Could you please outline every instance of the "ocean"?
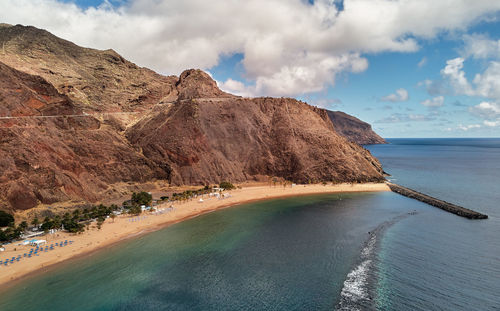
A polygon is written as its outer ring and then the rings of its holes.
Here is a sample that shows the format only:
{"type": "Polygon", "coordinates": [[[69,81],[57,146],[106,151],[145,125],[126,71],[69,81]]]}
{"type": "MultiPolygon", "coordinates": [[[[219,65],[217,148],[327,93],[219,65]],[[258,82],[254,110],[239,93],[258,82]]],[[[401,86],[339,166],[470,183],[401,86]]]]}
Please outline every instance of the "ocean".
{"type": "Polygon", "coordinates": [[[500,300],[500,206],[500,139],[391,139],[388,145],[366,146],[382,163],[394,182],[489,215],[488,220],[468,220],[394,193],[356,193],[317,195],[271,200],[242,205],[203,215],[65,263],[48,272],[31,277],[0,293],[0,310],[75,310],[396,310],[499,310],[500,300]]]}

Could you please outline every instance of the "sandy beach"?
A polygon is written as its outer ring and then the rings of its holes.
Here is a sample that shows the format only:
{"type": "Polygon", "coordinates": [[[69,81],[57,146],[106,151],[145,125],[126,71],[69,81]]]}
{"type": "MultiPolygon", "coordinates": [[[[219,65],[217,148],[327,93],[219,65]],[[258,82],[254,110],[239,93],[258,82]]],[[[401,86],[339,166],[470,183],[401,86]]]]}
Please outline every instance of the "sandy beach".
{"type": "MultiPolygon", "coordinates": [[[[73,242],[63,247],[56,247],[52,250],[30,258],[23,258],[18,262],[6,266],[0,265],[0,286],[5,287],[20,279],[36,272],[46,271],[56,264],[78,256],[83,256],[99,249],[132,237],[160,229],[168,225],[222,208],[249,202],[274,198],[324,193],[391,191],[385,183],[367,183],[365,184],[310,185],[297,185],[293,187],[271,186],[258,186],[226,191],[230,196],[223,199],[219,199],[206,195],[202,197],[204,201],[200,202],[196,199],[182,203],[178,202],[168,203],[156,207],[164,213],[152,213],[146,212],[139,216],[120,215],[113,220],[111,218],[107,219],[99,231],[93,224],[90,229],[81,234],[72,234],[61,232],[46,235],[38,238],[47,240],[47,245],[58,243],[68,240],[73,242]],[[166,209],[173,205],[172,211],[166,209]]],[[[6,246],[4,252],[0,252],[0,259],[12,258],[29,252],[31,246],[18,246],[16,242],[6,246]]]]}

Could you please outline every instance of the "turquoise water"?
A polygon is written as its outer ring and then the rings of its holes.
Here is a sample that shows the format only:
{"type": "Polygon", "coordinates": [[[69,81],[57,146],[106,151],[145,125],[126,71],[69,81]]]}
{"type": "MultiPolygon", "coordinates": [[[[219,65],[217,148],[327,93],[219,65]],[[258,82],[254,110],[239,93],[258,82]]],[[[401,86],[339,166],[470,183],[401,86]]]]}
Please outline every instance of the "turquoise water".
{"type": "Polygon", "coordinates": [[[87,257],[70,261],[63,266],[24,281],[0,293],[0,310],[76,310],[394,310],[498,310],[500,287],[500,210],[497,204],[500,200],[500,140],[391,140],[391,144],[367,147],[382,161],[385,169],[398,183],[487,214],[491,217],[484,221],[464,219],[438,209],[393,193],[373,193],[320,195],[274,200],[244,205],[207,214],[115,246],[87,257]]]}
{"type": "Polygon", "coordinates": [[[388,193],[365,193],[361,194],[321,195],[285,199],[249,204],[204,215],[118,245],[89,257],[72,261],[63,267],[28,280],[3,293],[0,298],[0,310],[223,310],[330,310],[339,303],[346,276],[357,264],[365,243],[370,238],[369,231],[373,231],[380,225],[413,209],[426,209],[425,205],[388,193]]]}

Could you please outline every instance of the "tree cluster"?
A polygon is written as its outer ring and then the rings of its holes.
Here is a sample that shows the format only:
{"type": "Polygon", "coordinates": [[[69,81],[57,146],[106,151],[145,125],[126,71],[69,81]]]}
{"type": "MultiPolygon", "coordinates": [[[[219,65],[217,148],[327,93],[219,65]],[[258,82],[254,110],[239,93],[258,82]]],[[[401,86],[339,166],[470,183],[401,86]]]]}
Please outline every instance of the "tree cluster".
{"type": "Polygon", "coordinates": [[[0,229],[0,241],[4,242],[7,241],[11,241],[15,239],[19,238],[24,231],[21,226],[15,226],[14,223],[11,223],[10,226],[3,230],[0,229]]]}
{"type": "Polygon", "coordinates": [[[0,209],[0,227],[4,227],[8,226],[12,223],[14,222],[14,216],[4,211],[1,211],[0,209]]]}
{"type": "MultiPolygon", "coordinates": [[[[85,228],[85,224],[88,224],[94,220],[97,220],[98,229],[102,224],[107,216],[111,215],[114,211],[120,208],[116,205],[106,206],[102,204],[98,206],[94,206],[90,208],[76,209],[71,213],[67,212],[61,216],[56,214],[54,217],[46,217],[42,223],[40,228],[46,232],[52,229],[63,229],[69,232],[74,233],[84,232],[85,228]]],[[[36,225],[36,217],[32,224],[36,225]]]]}
{"type": "Polygon", "coordinates": [[[230,190],[235,189],[235,186],[231,183],[227,181],[224,181],[220,183],[219,187],[224,189],[226,190],[230,190]]]}
{"type": "Polygon", "coordinates": [[[141,205],[150,206],[152,202],[152,196],[150,193],[142,191],[143,192],[135,193],[135,191],[132,195],[131,199],[132,205],[141,205]]]}
{"type": "Polygon", "coordinates": [[[207,194],[211,192],[211,188],[208,185],[196,190],[187,190],[183,192],[179,193],[173,193],[171,199],[174,200],[180,200],[178,201],[188,200],[199,195],[202,195],[207,194]]]}

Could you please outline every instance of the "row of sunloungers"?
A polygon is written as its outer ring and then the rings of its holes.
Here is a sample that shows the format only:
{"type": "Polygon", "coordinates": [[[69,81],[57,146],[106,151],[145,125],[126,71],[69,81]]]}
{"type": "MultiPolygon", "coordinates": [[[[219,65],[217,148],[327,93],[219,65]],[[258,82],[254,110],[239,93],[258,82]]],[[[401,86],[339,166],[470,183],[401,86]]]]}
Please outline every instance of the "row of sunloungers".
{"type": "Polygon", "coordinates": [[[147,216],[138,216],[140,217],[135,217],[127,220],[130,222],[137,222],[147,218],[147,216]]]}
{"type": "Polygon", "coordinates": [[[68,245],[73,243],[73,241],[64,240],[66,241],[53,244],[49,246],[41,247],[37,245],[36,247],[30,249],[29,253],[25,253],[21,256],[22,255],[15,256],[9,259],[1,260],[0,261],[0,266],[7,266],[14,263],[19,261],[24,258],[30,258],[35,256],[39,256],[42,253],[50,251],[55,249],[55,247],[64,247],[68,245]]]}

